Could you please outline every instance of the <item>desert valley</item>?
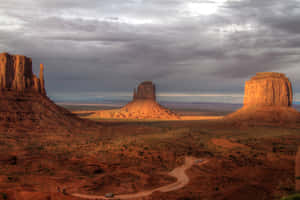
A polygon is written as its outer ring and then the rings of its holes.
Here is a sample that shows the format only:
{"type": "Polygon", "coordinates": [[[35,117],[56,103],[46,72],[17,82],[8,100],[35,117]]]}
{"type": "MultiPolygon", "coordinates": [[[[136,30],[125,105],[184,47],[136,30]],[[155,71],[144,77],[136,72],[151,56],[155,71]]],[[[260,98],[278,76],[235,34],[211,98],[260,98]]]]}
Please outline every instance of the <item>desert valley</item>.
{"type": "Polygon", "coordinates": [[[87,0],[0,0],[0,200],[300,200],[300,17],[300,0],[87,0]]]}
{"type": "Polygon", "coordinates": [[[186,199],[279,199],[299,189],[299,155],[297,151],[300,144],[300,114],[292,106],[293,99],[291,82],[281,73],[260,73],[246,83],[244,108],[226,116],[182,116],[156,103],[156,92],[154,84],[150,82],[144,82],[134,91],[133,101],[120,109],[99,111],[77,111],[73,113],[57,105],[47,97],[43,77],[43,68],[42,64],[39,78],[32,73],[32,61],[29,57],[4,53],[0,55],[1,65],[1,118],[0,199],[34,199],[38,200],[47,199],[186,199]],[[83,116],[78,117],[76,113],[83,116]]]}

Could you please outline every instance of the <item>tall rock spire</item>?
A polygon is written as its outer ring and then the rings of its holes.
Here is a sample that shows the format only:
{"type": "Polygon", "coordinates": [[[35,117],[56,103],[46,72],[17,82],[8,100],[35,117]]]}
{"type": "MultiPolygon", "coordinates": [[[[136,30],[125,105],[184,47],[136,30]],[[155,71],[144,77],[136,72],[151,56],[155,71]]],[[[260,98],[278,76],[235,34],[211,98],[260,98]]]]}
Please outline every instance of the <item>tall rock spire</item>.
{"type": "Polygon", "coordinates": [[[41,92],[42,94],[46,94],[45,86],[44,75],[44,65],[42,64],[40,64],[40,71],[39,76],[41,87],[41,92]]]}

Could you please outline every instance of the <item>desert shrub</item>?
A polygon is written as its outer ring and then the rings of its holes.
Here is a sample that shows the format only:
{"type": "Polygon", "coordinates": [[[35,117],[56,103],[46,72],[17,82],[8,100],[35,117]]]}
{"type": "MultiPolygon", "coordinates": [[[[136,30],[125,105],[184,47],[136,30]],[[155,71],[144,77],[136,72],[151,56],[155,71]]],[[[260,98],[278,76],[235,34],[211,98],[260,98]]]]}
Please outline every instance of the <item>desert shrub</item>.
{"type": "Polygon", "coordinates": [[[10,160],[10,164],[12,165],[16,165],[17,163],[17,157],[16,156],[12,156],[12,158],[10,160]]]}
{"type": "Polygon", "coordinates": [[[67,195],[67,192],[65,188],[63,188],[62,193],[63,195],[67,195]]]}
{"type": "Polygon", "coordinates": [[[101,168],[97,168],[99,169],[95,169],[93,173],[96,174],[100,174],[104,172],[105,171],[101,168]]]}
{"type": "Polygon", "coordinates": [[[8,198],[7,194],[5,193],[0,193],[0,196],[2,200],[7,200],[8,198]]]}
{"type": "Polygon", "coordinates": [[[296,194],[286,197],[284,197],[280,200],[300,200],[300,194],[296,194]]]}
{"type": "Polygon", "coordinates": [[[180,198],[176,199],[178,200],[193,200],[191,198],[187,197],[182,197],[180,198]]]}
{"type": "Polygon", "coordinates": [[[9,182],[17,182],[18,178],[16,177],[8,176],[7,179],[9,182]]]}

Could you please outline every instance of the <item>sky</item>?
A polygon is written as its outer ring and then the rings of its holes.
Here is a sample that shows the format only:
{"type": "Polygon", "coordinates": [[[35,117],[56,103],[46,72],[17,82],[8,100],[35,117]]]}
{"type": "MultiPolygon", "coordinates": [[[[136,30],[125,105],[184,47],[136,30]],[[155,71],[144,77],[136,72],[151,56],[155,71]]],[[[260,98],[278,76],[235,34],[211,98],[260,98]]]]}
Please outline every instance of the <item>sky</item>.
{"type": "Polygon", "coordinates": [[[81,99],[95,98],[100,100],[112,96],[129,96],[138,83],[145,80],[150,80],[154,82],[161,97],[166,100],[193,97],[199,100],[207,99],[228,99],[228,96],[242,100],[244,82],[257,72],[272,71],[285,73],[293,83],[295,93],[300,92],[300,0],[154,0],[8,0],[0,0],[0,52],[8,52],[12,54],[23,54],[32,58],[34,65],[34,71],[38,73],[38,67],[41,62],[45,65],[45,77],[48,94],[56,100],[81,99]]]}

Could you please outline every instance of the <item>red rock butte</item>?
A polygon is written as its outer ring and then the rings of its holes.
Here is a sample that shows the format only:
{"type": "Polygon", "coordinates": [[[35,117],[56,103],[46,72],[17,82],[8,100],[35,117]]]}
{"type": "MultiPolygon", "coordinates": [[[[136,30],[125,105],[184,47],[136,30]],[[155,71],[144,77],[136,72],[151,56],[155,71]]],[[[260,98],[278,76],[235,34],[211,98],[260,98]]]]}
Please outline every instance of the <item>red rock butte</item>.
{"type": "Polygon", "coordinates": [[[244,106],[275,106],[290,107],[293,102],[293,92],[291,83],[287,77],[284,74],[271,72],[266,72],[264,73],[257,73],[251,80],[247,81],[246,80],[245,89],[244,106]]]}
{"type": "Polygon", "coordinates": [[[133,100],[123,107],[119,109],[110,110],[96,111],[96,113],[90,116],[93,118],[116,119],[127,119],[150,120],[179,120],[180,116],[166,108],[165,108],[156,102],[156,89],[154,84],[150,81],[147,81],[140,84],[137,89],[138,90],[134,89],[133,100]]]}
{"type": "Polygon", "coordinates": [[[150,81],[146,81],[142,83],[138,86],[137,93],[135,88],[134,90],[133,99],[134,100],[156,100],[156,89],[154,84],[150,81]]]}
{"type": "Polygon", "coordinates": [[[40,78],[38,78],[33,74],[32,69],[32,59],[22,55],[10,55],[7,53],[0,53],[0,87],[1,91],[13,91],[22,93],[31,91],[37,92],[41,94],[45,95],[46,93],[44,85],[44,77],[43,73],[44,67],[42,63],[40,66],[40,78]]]}
{"type": "Polygon", "coordinates": [[[77,124],[81,121],[80,119],[65,109],[58,106],[47,97],[45,88],[44,77],[44,66],[40,64],[40,73],[39,78],[33,74],[32,67],[32,59],[22,55],[11,55],[7,53],[0,53],[0,105],[1,103],[0,112],[0,127],[4,127],[13,125],[15,126],[19,124],[23,126],[24,125],[30,127],[51,127],[51,125],[55,126],[59,125],[68,127],[68,125],[73,126],[77,124]]]}
{"type": "Polygon", "coordinates": [[[300,122],[300,113],[293,108],[292,109],[293,98],[293,94],[292,85],[289,79],[285,75],[281,73],[269,72],[264,72],[262,73],[258,73],[248,81],[246,81],[245,87],[244,104],[243,108],[225,117],[225,119],[249,123],[277,123],[296,122],[300,122]]]}

